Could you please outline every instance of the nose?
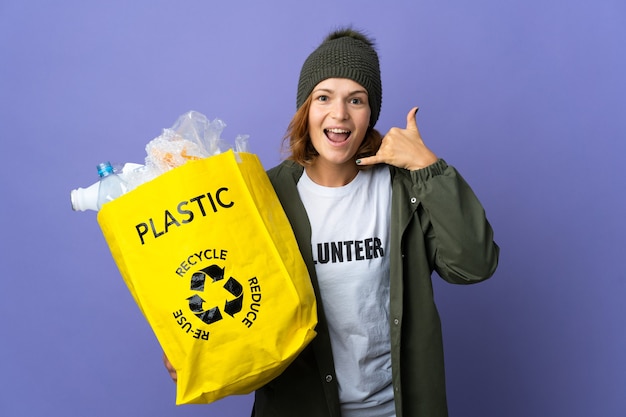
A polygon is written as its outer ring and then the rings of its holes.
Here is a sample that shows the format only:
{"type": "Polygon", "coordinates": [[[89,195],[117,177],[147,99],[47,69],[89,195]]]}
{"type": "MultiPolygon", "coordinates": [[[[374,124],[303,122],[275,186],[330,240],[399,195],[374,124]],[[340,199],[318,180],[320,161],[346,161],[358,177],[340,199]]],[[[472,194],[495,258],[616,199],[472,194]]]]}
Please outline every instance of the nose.
{"type": "Polygon", "coordinates": [[[336,101],[333,105],[331,115],[334,119],[341,120],[345,120],[349,118],[349,114],[346,103],[342,101],[336,101]]]}

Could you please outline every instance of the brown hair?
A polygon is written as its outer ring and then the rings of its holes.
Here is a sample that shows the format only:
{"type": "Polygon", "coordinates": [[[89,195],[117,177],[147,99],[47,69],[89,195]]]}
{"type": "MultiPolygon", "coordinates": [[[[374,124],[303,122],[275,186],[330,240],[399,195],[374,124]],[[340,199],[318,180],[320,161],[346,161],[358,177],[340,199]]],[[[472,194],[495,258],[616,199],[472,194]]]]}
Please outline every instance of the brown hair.
{"type": "MultiPolygon", "coordinates": [[[[309,136],[308,115],[313,96],[309,95],[302,105],[299,107],[288,126],[287,131],[283,139],[283,148],[286,155],[286,159],[294,161],[304,166],[312,164],[319,154],[315,149],[309,136]]],[[[374,127],[369,127],[361,144],[356,154],[356,159],[374,155],[380,147],[382,140],[382,136],[374,127]]],[[[370,166],[357,166],[361,169],[365,169],[370,166]]]]}

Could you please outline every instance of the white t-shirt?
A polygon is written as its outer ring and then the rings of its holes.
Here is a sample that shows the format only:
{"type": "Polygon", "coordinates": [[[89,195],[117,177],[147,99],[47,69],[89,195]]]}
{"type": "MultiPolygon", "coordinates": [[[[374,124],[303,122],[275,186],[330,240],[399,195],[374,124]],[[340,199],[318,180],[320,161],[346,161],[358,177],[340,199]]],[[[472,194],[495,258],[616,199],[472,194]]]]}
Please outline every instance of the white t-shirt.
{"type": "Polygon", "coordinates": [[[389,230],[391,195],[390,175],[388,168],[381,166],[359,172],[353,181],[343,187],[326,187],[316,184],[304,173],[298,183],[298,190],[309,217],[312,232],[311,239],[313,254],[324,310],[328,322],[343,417],[378,417],[395,416],[391,371],[389,320],[389,230]]]}

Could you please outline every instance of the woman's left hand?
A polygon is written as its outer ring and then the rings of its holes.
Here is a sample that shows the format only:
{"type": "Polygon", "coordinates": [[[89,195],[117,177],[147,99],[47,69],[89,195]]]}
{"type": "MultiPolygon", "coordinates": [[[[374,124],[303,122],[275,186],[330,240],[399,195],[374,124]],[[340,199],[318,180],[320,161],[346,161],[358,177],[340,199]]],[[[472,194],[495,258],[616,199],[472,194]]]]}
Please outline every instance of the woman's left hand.
{"type": "Polygon", "coordinates": [[[437,161],[437,157],[431,150],[427,148],[422,139],[417,126],[415,118],[418,108],[414,106],[407,115],[407,124],[405,129],[395,127],[390,129],[383,138],[381,146],[375,156],[361,158],[357,160],[357,164],[362,165],[371,165],[380,163],[384,163],[409,170],[415,170],[427,167],[437,161]]]}

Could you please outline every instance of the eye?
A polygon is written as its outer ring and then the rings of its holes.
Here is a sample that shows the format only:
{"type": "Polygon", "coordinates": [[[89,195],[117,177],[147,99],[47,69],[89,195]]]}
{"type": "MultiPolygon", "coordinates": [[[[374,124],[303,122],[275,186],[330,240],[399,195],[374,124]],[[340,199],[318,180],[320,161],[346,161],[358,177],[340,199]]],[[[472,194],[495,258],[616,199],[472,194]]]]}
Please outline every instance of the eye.
{"type": "Polygon", "coordinates": [[[354,97],[349,100],[350,105],[351,104],[356,105],[360,105],[364,103],[364,99],[360,97],[354,97]]]}
{"type": "Polygon", "coordinates": [[[317,97],[316,100],[322,102],[328,101],[329,97],[325,95],[321,95],[317,97]]]}

